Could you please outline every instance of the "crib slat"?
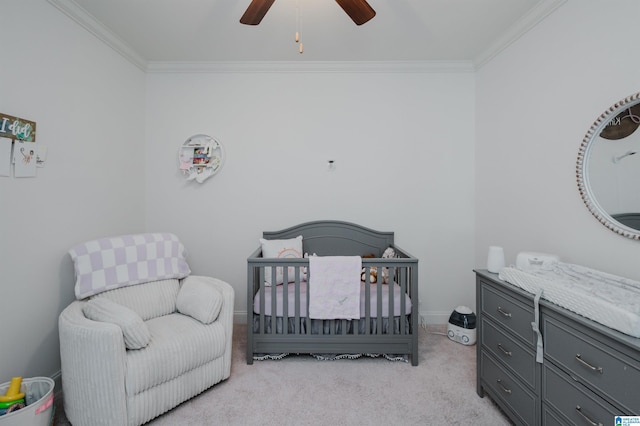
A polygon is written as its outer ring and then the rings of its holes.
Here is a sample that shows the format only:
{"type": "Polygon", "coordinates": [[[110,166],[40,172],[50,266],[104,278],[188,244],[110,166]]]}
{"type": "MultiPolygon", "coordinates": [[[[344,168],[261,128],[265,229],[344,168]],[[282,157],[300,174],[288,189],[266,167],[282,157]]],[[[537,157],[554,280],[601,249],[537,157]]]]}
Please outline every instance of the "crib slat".
{"type": "Polygon", "coordinates": [[[259,267],[259,280],[260,302],[260,306],[259,310],[260,316],[259,327],[259,334],[264,334],[265,330],[265,303],[266,305],[265,298],[265,272],[264,267],[259,267]]]}
{"type": "Polygon", "coordinates": [[[309,313],[310,297],[309,285],[310,281],[310,271],[311,270],[307,269],[307,280],[306,305],[306,313],[307,313],[305,317],[305,327],[306,333],[310,335],[312,331],[311,328],[311,322],[309,313]]]}
{"type": "Polygon", "coordinates": [[[371,298],[370,283],[370,268],[368,265],[365,269],[365,317],[364,334],[370,334],[371,328],[371,309],[370,302],[371,298]]]}
{"type": "Polygon", "coordinates": [[[282,284],[282,334],[289,334],[289,283],[285,280],[282,284]]]}
{"type": "Polygon", "coordinates": [[[270,288],[271,294],[271,334],[277,334],[277,306],[276,285],[277,281],[276,279],[277,271],[277,267],[271,267],[271,284],[270,288]]]}
{"type": "Polygon", "coordinates": [[[389,298],[388,302],[389,308],[388,308],[387,331],[388,334],[395,334],[394,317],[395,317],[394,308],[394,294],[395,286],[394,282],[395,276],[395,267],[388,267],[388,286],[389,298]]]}
{"type": "Polygon", "coordinates": [[[283,280],[283,285],[282,283],[283,291],[283,298],[282,305],[283,303],[282,322],[282,334],[289,334],[288,331],[288,290],[289,286],[288,271],[288,267],[284,267],[283,280]]]}
{"type": "Polygon", "coordinates": [[[406,319],[406,296],[405,298],[406,290],[406,267],[404,267],[399,270],[398,279],[400,287],[400,293],[401,297],[400,302],[400,332],[402,335],[406,334],[405,317],[406,319]]]}
{"type": "Polygon", "coordinates": [[[294,333],[299,336],[300,332],[300,312],[301,308],[300,303],[300,267],[295,268],[295,284],[294,293],[295,299],[294,297],[295,303],[294,310],[295,310],[294,314],[295,318],[295,328],[294,333]]]}
{"type": "Polygon", "coordinates": [[[382,284],[383,280],[382,275],[382,270],[380,265],[377,266],[378,276],[376,282],[377,306],[377,313],[376,317],[377,329],[377,334],[382,334],[383,321],[382,320],[382,284]]]}

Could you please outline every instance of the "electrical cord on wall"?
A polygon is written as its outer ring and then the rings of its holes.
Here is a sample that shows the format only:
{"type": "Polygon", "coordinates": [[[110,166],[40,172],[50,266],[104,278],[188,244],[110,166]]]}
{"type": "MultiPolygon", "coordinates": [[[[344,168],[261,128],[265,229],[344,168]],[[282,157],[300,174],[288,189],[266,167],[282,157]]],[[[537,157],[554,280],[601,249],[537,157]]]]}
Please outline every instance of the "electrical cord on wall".
{"type": "Polygon", "coordinates": [[[421,316],[420,320],[421,324],[420,325],[428,334],[432,334],[445,336],[449,337],[448,336],[446,332],[442,332],[430,330],[428,328],[425,320],[424,317],[421,316]]]}

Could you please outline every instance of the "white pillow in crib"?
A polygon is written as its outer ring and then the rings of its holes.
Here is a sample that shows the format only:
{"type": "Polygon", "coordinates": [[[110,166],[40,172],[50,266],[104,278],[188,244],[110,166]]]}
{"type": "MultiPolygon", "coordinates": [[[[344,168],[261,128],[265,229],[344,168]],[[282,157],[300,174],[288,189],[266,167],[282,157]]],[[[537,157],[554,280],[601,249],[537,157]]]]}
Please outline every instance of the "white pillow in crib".
{"type": "MultiPolygon", "coordinates": [[[[268,240],[260,238],[263,258],[302,258],[302,241],[303,237],[300,235],[295,238],[278,240],[268,240]]],[[[265,285],[272,286],[272,276],[271,267],[265,267],[265,285]]],[[[276,267],[276,284],[282,284],[284,279],[283,267],[276,267]]],[[[295,267],[288,267],[288,281],[292,283],[295,279],[295,267]]]]}

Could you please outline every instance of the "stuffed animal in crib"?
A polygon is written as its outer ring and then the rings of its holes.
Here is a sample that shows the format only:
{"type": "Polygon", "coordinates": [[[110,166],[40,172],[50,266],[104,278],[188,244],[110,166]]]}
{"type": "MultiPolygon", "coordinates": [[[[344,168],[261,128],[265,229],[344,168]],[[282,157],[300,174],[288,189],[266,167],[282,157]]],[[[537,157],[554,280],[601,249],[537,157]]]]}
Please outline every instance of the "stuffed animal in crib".
{"type": "MultiPolygon", "coordinates": [[[[376,283],[378,275],[378,267],[373,266],[369,268],[369,283],[376,283]]],[[[388,247],[383,253],[381,257],[384,258],[396,258],[397,256],[394,249],[392,247],[388,247]]],[[[382,267],[382,279],[384,284],[389,284],[389,271],[387,267],[382,267]]],[[[366,279],[366,268],[362,268],[361,276],[361,280],[364,282],[366,279]]],[[[375,258],[375,254],[369,254],[361,256],[363,258],[375,258]]]]}
{"type": "Polygon", "coordinates": [[[392,247],[388,247],[383,253],[381,257],[384,258],[394,258],[398,257],[395,251],[392,247]]]}

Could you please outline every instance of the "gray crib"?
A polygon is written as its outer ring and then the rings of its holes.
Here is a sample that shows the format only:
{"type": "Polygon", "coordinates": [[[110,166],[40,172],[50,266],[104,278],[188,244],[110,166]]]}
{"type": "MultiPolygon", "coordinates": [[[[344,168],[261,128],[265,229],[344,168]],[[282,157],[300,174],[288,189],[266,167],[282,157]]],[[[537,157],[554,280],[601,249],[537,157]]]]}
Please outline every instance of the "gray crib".
{"type": "Polygon", "coordinates": [[[247,324],[247,363],[252,364],[255,357],[266,354],[388,354],[408,356],[414,366],[418,365],[418,329],[419,325],[418,292],[418,259],[394,245],[394,233],[375,231],[356,224],[340,221],[315,221],[301,224],[284,230],[263,233],[263,238],[269,240],[288,239],[303,235],[303,252],[320,256],[349,256],[375,254],[375,258],[362,258],[362,266],[364,270],[361,294],[361,318],[357,320],[321,320],[308,318],[309,295],[307,291],[306,273],[310,261],[305,258],[263,258],[260,247],[248,258],[247,324]],[[286,278],[280,285],[265,285],[266,270],[271,272],[274,282],[276,268],[282,268],[286,278]],[[377,272],[388,267],[388,284],[379,279],[373,284],[370,272],[372,268],[377,272]],[[391,246],[398,257],[392,258],[381,258],[382,253],[391,246]]]}

